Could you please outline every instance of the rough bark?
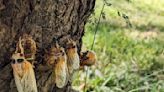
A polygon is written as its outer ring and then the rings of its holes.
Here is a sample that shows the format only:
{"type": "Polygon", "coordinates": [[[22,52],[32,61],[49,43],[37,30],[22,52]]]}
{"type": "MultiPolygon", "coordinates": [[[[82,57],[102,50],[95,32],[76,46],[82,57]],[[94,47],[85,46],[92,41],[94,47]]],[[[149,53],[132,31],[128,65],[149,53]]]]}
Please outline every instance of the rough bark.
{"type": "Polygon", "coordinates": [[[47,67],[43,58],[45,51],[52,42],[53,39],[56,38],[58,39],[60,45],[64,46],[67,38],[71,38],[77,42],[78,46],[78,52],[80,52],[81,48],[82,41],[82,37],[84,34],[84,28],[86,21],[93,10],[95,4],[95,0],[0,0],[0,92],[17,92],[17,91],[13,77],[12,69],[10,63],[10,59],[11,55],[15,49],[16,43],[19,37],[24,33],[30,34],[33,37],[37,44],[37,55],[35,66],[35,73],[39,92],[46,92],[47,88],[49,92],[53,89],[53,92],[74,92],[71,88],[71,83],[68,83],[64,88],[60,89],[58,89],[55,85],[50,82],[51,69],[47,68],[47,67]]]}

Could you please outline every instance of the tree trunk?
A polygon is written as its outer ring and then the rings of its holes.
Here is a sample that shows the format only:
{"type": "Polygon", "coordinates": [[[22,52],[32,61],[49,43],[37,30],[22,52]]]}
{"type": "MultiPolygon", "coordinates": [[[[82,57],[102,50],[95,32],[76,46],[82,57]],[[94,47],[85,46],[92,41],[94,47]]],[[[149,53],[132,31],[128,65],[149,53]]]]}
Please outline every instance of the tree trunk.
{"type": "Polygon", "coordinates": [[[30,34],[36,42],[37,46],[37,51],[36,60],[37,62],[34,69],[37,82],[38,91],[41,92],[50,92],[50,90],[53,90],[53,92],[75,92],[75,91],[71,89],[71,83],[68,83],[64,88],[60,89],[50,82],[49,81],[50,76],[52,71],[48,68],[46,69],[47,65],[43,62],[45,62],[43,58],[45,51],[52,42],[53,38],[57,38],[59,42],[60,45],[64,46],[67,38],[71,38],[77,42],[78,50],[78,54],[81,50],[82,38],[84,34],[84,28],[86,21],[93,10],[95,4],[95,0],[0,0],[0,92],[17,92],[16,86],[14,81],[13,76],[12,70],[10,62],[10,58],[15,49],[16,43],[17,42],[19,37],[24,33],[30,34]]]}

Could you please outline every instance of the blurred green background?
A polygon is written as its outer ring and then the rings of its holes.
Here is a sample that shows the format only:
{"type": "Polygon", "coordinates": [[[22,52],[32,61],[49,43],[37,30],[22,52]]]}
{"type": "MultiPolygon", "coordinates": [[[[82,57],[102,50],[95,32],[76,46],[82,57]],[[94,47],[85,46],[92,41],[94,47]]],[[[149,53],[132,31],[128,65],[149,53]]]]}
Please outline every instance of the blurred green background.
{"type": "MultiPolygon", "coordinates": [[[[97,55],[97,60],[96,64],[88,69],[88,77],[86,87],[86,92],[164,92],[164,0],[106,0],[106,4],[104,8],[98,29],[95,42],[94,49],[97,55]],[[108,5],[113,4],[110,6],[108,5]]],[[[88,22],[85,28],[85,34],[83,38],[83,43],[85,48],[90,49],[92,44],[95,28],[97,22],[104,2],[103,0],[97,0],[96,3],[95,10],[88,22]]],[[[83,91],[85,83],[86,71],[81,70],[75,73],[73,81],[73,87],[78,90],[83,91]]]]}

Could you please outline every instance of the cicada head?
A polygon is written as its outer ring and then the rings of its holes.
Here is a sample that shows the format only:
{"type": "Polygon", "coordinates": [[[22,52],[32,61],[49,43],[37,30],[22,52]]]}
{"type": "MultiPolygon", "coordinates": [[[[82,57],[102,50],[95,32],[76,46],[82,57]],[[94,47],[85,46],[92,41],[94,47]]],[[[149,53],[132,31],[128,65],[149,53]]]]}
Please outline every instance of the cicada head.
{"type": "Polygon", "coordinates": [[[24,56],[24,54],[20,53],[15,53],[12,55],[12,59],[16,60],[19,59],[25,59],[24,56]]]}
{"type": "Polygon", "coordinates": [[[24,55],[20,53],[14,53],[11,58],[12,61],[11,62],[12,67],[14,72],[17,76],[22,77],[23,75],[23,70],[24,72],[23,67],[23,63],[25,60],[24,55]]]}
{"type": "Polygon", "coordinates": [[[69,54],[77,53],[77,49],[76,42],[70,39],[69,38],[66,44],[66,48],[65,46],[66,50],[66,53],[69,54]]]}
{"type": "Polygon", "coordinates": [[[64,49],[57,44],[56,43],[53,47],[52,45],[45,57],[45,61],[46,60],[48,65],[50,65],[54,66],[54,64],[56,64],[60,56],[61,57],[63,55],[65,55],[64,49]]]}

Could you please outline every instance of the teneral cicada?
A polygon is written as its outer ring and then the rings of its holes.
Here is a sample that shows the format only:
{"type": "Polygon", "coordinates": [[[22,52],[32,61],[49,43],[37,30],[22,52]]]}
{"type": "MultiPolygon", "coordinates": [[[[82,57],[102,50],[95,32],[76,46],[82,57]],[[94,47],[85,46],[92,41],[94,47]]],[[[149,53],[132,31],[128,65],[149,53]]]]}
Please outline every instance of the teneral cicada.
{"type": "Polygon", "coordinates": [[[33,68],[31,63],[26,60],[24,56],[24,50],[21,43],[21,38],[20,38],[18,43],[16,49],[15,53],[12,56],[12,61],[11,63],[13,70],[14,77],[16,85],[18,92],[37,92],[37,89],[35,76],[33,68]]]}
{"type": "Polygon", "coordinates": [[[59,46],[57,42],[53,47],[52,45],[49,51],[46,56],[46,59],[45,59],[48,65],[52,67],[53,68],[53,72],[52,76],[54,80],[54,82],[58,88],[61,88],[65,86],[67,82],[67,74],[68,70],[67,65],[67,59],[66,54],[64,50],[64,48],[59,46]]]}

